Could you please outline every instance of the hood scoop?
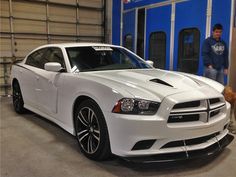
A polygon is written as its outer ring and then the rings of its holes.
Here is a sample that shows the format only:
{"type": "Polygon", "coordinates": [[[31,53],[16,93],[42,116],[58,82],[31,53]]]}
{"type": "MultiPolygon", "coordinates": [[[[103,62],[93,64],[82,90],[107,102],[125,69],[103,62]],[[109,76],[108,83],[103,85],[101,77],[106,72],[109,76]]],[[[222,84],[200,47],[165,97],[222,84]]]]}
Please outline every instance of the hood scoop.
{"type": "Polygon", "coordinates": [[[171,87],[173,87],[173,86],[162,80],[158,79],[152,79],[149,81],[157,83],[171,87]]]}

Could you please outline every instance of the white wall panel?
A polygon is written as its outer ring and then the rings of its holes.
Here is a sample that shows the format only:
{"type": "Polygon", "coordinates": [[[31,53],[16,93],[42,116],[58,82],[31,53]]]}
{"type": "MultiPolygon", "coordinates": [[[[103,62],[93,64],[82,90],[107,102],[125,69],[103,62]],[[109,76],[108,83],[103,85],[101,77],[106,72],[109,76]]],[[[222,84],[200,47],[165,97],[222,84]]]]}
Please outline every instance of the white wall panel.
{"type": "Polygon", "coordinates": [[[1,48],[0,46],[0,58],[5,57],[10,57],[12,56],[11,45],[11,40],[10,36],[8,37],[1,37],[0,44],[1,48]]]}
{"type": "Polygon", "coordinates": [[[14,27],[14,32],[17,33],[41,33],[45,34],[46,32],[46,22],[38,21],[28,20],[24,20],[14,19],[13,23],[14,27]]]}
{"type": "Polygon", "coordinates": [[[14,17],[27,18],[33,19],[46,20],[46,5],[44,4],[40,4],[29,2],[23,2],[13,1],[13,5],[12,7],[13,11],[13,15],[14,17]]]}
{"type": "Polygon", "coordinates": [[[89,7],[93,7],[102,8],[103,6],[103,0],[79,0],[79,5],[88,6],[89,7]]]}
{"type": "Polygon", "coordinates": [[[31,51],[37,47],[38,47],[47,43],[47,40],[39,39],[32,39],[22,38],[20,39],[15,39],[15,42],[16,56],[21,57],[25,57],[25,55],[29,53],[31,51]]]}
{"type": "Polygon", "coordinates": [[[80,38],[79,42],[99,42],[102,40],[100,38],[88,37],[84,38],[80,38]]]}
{"type": "Polygon", "coordinates": [[[0,6],[0,12],[1,16],[9,17],[10,16],[9,13],[9,2],[4,0],[5,1],[2,0],[0,3],[1,3],[0,6]]]}
{"type": "Polygon", "coordinates": [[[75,5],[76,4],[76,0],[50,0],[50,2],[61,3],[62,4],[66,4],[75,5]]]}
{"type": "Polygon", "coordinates": [[[76,8],[66,7],[58,6],[54,6],[50,5],[49,10],[49,19],[55,21],[73,22],[76,22],[76,8]]]}
{"type": "Polygon", "coordinates": [[[49,42],[52,43],[58,43],[56,44],[61,43],[65,43],[76,42],[76,39],[67,39],[69,40],[63,39],[53,39],[49,42]]]}
{"type": "Polygon", "coordinates": [[[75,24],[71,24],[57,23],[51,22],[49,26],[50,30],[51,35],[52,34],[65,35],[76,35],[76,26],[75,24]]]}
{"type": "Polygon", "coordinates": [[[0,18],[0,31],[3,32],[10,32],[10,23],[9,18],[0,18]]]}
{"type": "Polygon", "coordinates": [[[78,13],[79,18],[79,22],[84,23],[97,24],[101,24],[102,22],[102,15],[101,11],[97,11],[84,9],[80,9],[78,13]]]}
{"type": "Polygon", "coordinates": [[[78,31],[79,35],[86,36],[103,36],[103,28],[99,26],[89,25],[79,25],[78,31]]]}

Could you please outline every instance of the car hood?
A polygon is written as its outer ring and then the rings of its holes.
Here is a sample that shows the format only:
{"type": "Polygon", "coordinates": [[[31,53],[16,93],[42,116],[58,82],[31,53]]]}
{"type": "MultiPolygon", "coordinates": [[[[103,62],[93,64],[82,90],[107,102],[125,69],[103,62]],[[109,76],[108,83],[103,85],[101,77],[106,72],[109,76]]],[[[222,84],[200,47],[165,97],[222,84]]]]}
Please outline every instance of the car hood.
{"type": "Polygon", "coordinates": [[[176,72],[168,71],[157,69],[132,69],[128,70],[123,70],[105,71],[93,72],[89,73],[90,77],[103,84],[105,84],[118,92],[123,89],[134,97],[141,98],[152,99],[152,100],[156,98],[160,102],[164,97],[182,92],[197,90],[201,90],[204,88],[205,91],[209,89],[212,91],[212,87],[202,82],[199,82],[198,80],[176,72]]]}

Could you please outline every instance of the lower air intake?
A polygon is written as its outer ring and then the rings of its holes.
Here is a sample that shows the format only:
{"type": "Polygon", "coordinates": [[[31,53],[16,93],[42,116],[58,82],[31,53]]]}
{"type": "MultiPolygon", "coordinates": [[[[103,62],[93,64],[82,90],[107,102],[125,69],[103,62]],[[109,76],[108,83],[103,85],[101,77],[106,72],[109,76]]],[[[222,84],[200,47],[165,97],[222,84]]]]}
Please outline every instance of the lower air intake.
{"type": "Polygon", "coordinates": [[[156,140],[143,140],[138,142],[137,142],[131,150],[143,150],[151,148],[154,143],[156,140]]]}

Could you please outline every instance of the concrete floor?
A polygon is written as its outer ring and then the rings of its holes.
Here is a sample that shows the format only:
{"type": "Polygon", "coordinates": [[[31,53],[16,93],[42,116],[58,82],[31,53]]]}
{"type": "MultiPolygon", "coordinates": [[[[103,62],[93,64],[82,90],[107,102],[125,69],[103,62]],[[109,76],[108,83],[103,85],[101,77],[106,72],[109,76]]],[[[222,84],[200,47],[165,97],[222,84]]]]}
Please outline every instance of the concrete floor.
{"type": "Polygon", "coordinates": [[[111,177],[152,176],[171,177],[175,176],[208,177],[236,177],[236,140],[233,141],[232,144],[216,157],[209,159],[204,159],[170,163],[157,163],[146,165],[142,165],[128,164],[118,158],[115,158],[109,161],[103,162],[96,162],[88,160],[82,155],[78,149],[77,142],[75,138],[56,125],[32,113],[28,113],[23,115],[19,115],[14,112],[10,98],[0,98],[1,103],[0,108],[1,116],[0,120],[1,136],[1,177],[111,177]]]}

